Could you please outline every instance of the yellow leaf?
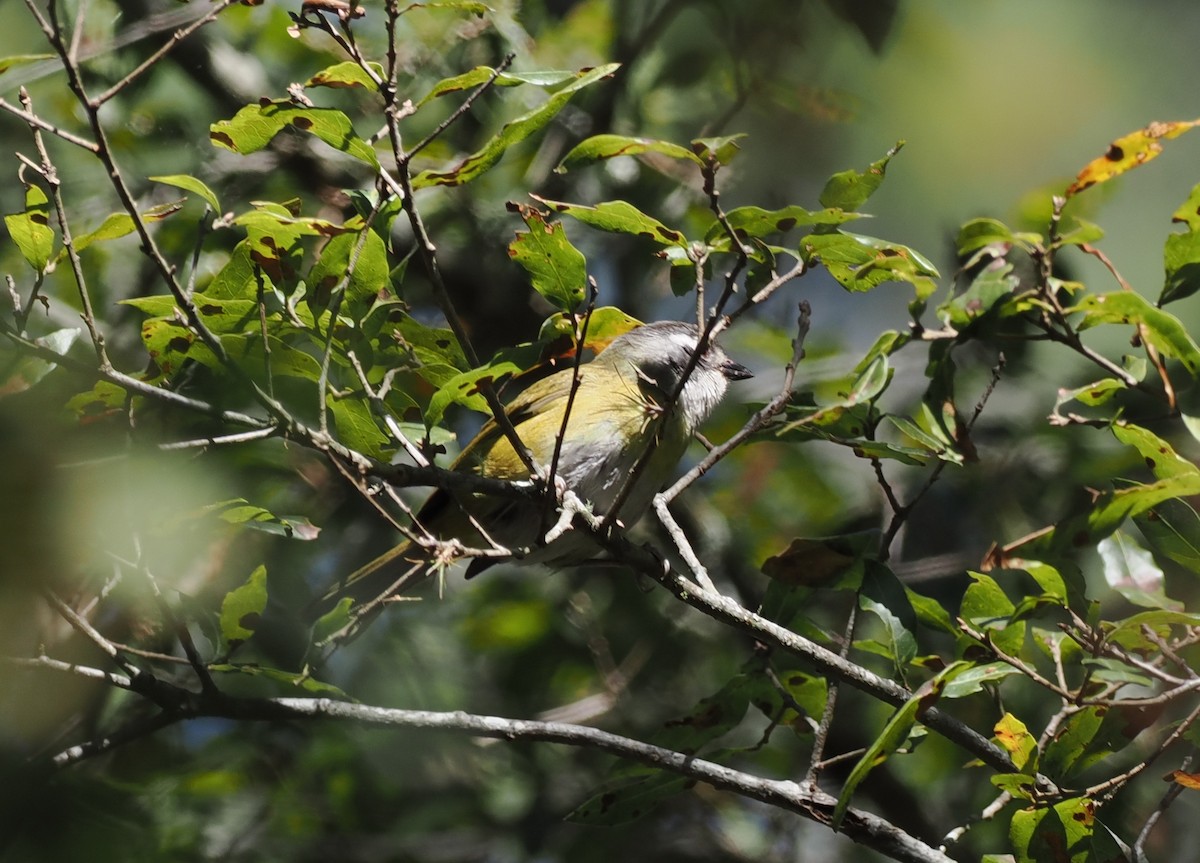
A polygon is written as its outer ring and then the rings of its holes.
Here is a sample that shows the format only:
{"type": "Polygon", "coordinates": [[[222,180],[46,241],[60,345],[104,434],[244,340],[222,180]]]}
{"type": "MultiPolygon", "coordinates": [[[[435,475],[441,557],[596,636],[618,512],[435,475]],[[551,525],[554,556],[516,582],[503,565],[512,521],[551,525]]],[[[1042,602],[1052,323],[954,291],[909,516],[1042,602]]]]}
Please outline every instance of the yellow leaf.
{"type": "Polygon", "coordinates": [[[1007,713],[994,725],[995,741],[1012,755],[1014,763],[1018,769],[1023,769],[1029,761],[1031,755],[1036,748],[1036,740],[1028,731],[1024,723],[1011,714],[1007,713]]]}
{"type": "Polygon", "coordinates": [[[1162,140],[1176,137],[1200,124],[1200,119],[1195,121],[1153,122],[1145,128],[1116,139],[1102,157],[1092,160],[1080,171],[1076,179],[1065,191],[1068,197],[1098,183],[1104,182],[1128,171],[1158,156],[1162,150],[1162,140]]]}
{"type": "Polygon", "coordinates": [[[1175,770],[1165,778],[1187,788],[1195,790],[1200,789],[1200,774],[1194,773],[1188,773],[1179,770],[1175,770]]]}

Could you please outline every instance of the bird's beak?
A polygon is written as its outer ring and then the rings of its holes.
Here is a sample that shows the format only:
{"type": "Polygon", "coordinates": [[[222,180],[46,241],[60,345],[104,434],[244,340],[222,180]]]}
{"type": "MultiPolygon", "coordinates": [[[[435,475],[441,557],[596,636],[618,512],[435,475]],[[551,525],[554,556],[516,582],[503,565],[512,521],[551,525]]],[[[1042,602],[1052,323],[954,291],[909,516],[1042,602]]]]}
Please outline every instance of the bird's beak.
{"type": "Polygon", "coordinates": [[[722,365],[721,370],[725,377],[730,380],[743,380],[753,377],[753,373],[746,367],[732,360],[728,360],[722,365]]]}

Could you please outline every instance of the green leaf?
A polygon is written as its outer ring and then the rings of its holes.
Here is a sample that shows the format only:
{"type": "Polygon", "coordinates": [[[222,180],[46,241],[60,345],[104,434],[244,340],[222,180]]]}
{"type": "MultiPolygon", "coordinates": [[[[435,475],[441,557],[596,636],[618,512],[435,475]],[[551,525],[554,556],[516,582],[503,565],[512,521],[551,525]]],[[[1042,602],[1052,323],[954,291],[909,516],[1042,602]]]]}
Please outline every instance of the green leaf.
{"type": "Polygon", "coordinates": [[[1172,215],[1172,222],[1185,224],[1189,232],[1200,231],[1200,183],[1191,189],[1188,197],[1172,215]]]}
{"type": "Polygon", "coordinates": [[[261,621],[261,615],[267,604],[267,574],[265,566],[259,565],[251,574],[247,582],[227,594],[222,601],[220,620],[221,633],[228,649],[232,649],[254,635],[261,621]]]}
{"type": "Polygon", "coordinates": [[[15,67],[43,61],[57,59],[57,55],[46,53],[41,54],[16,55],[0,58],[0,75],[15,67]]]}
{"type": "Polygon", "coordinates": [[[661,245],[676,246],[686,249],[690,245],[682,233],[668,227],[625,201],[605,201],[592,207],[549,200],[532,194],[536,200],[558,213],[570,216],[592,227],[611,232],[629,234],[645,238],[661,245]]]}
{"type": "Polygon", "coordinates": [[[996,661],[973,666],[960,674],[944,688],[942,697],[952,699],[965,697],[984,690],[985,684],[993,684],[1020,672],[1007,663],[996,661]]]}
{"type": "Polygon", "coordinates": [[[1060,389],[1057,394],[1054,409],[1051,415],[1065,422],[1065,418],[1059,410],[1070,401],[1077,401],[1082,404],[1092,407],[1098,406],[1107,402],[1117,393],[1128,388],[1123,380],[1116,378],[1105,378],[1074,389],[1060,389]]]}
{"type": "Polygon", "coordinates": [[[1182,608],[1181,604],[1167,597],[1164,591],[1164,573],[1147,551],[1139,546],[1132,536],[1118,530],[1096,544],[1102,563],[1104,576],[1108,586],[1135,605],[1153,608],[1182,608]]]}
{"type": "Polygon", "coordinates": [[[243,498],[235,498],[206,506],[195,514],[200,515],[213,515],[223,522],[290,538],[301,540],[315,540],[321,530],[304,517],[288,517],[276,516],[265,508],[251,504],[243,498]]]}
{"type": "Polygon", "coordinates": [[[309,272],[307,279],[309,305],[316,311],[328,308],[332,299],[332,291],[346,279],[352,260],[354,267],[345,286],[345,300],[353,310],[371,303],[389,284],[389,268],[386,248],[383,240],[375,231],[365,230],[360,233],[338,235],[329,241],[309,272]]]}
{"type": "Polygon", "coordinates": [[[1158,306],[1194,295],[1200,288],[1200,184],[1192,188],[1189,198],[1173,213],[1172,221],[1186,224],[1187,231],[1169,235],[1165,241],[1164,254],[1165,283],[1158,301],[1158,306]]]}
{"type": "Polygon", "coordinates": [[[425,421],[428,429],[440,424],[446,409],[452,404],[459,404],[468,409],[490,415],[491,411],[485,399],[479,392],[479,385],[486,380],[495,383],[524,371],[524,367],[501,354],[485,365],[456,375],[446,382],[433,395],[425,414],[425,421]]]}
{"type": "Polygon", "coordinates": [[[283,684],[292,689],[298,688],[315,696],[336,698],[344,700],[350,700],[348,696],[337,686],[319,681],[309,676],[307,672],[298,673],[262,666],[252,663],[224,663],[208,666],[211,672],[226,674],[236,674],[265,679],[274,683],[283,684]]]}
{"type": "Polygon", "coordinates": [[[1161,705],[1150,708],[1115,705],[1111,706],[1088,706],[1071,714],[1044,748],[1040,763],[1040,770],[1057,783],[1066,782],[1096,762],[1126,747],[1157,718],[1162,709],[1161,705]]]}
{"type": "Polygon", "coordinates": [[[887,282],[909,282],[916,288],[919,297],[926,298],[934,292],[939,273],[930,261],[913,249],[870,237],[841,232],[826,234],[810,234],[801,241],[801,254],[809,264],[821,263],[845,289],[855,292],[865,292],[887,282]]]}
{"type": "Polygon", "coordinates": [[[968,572],[973,582],[968,588],[962,600],[960,616],[1007,654],[1014,655],[1019,652],[1024,640],[1026,624],[1022,621],[1011,622],[1011,618],[1016,609],[1014,605],[994,579],[982,573],[968,572]]]}
{"type": "MultiPolygon", "coordinates": [[[[726,214],[726,220],[741,239],[760,238],[787,232],[797,227],[824,225],[836,226],[863,217],[862,214],[832,209],[810,211],[800,206],[791,206],[776,210],[768,210],[755,206],[746,206],[733,209],[726,214]]],[[[726,228],[715,218],[706,234],[706,241],[712,243],[724,237],[726,228]]]]}
{"type": "Polygon", "coordinates": [[[951,664],[930,680],[925,682],[895,713],[888,722],[879,736],[856,764],[844,784],[830,821],[831,828],[837,832],[845,815],[855,790],[873,769],[895,753],[905,743],[922,713],[935,704],[947,683],[968,668],[970,664],[959,661],[951,664]]]}
{"type": "Polygon", "coordinates": [[[1135,522],[1147,542],[1155,552],[1186,568],[1193,573],[1200,575],[1200,514],[1186,501],[1178,499],[1168,499],[1135,516],[1135,522]]]}
{"type": "Polygon", "coordinates": [[[4,221],[11,238],[28,264],[38,273],[44,272],[49,263],[53,249],[54,231],[50,226],[49,203],[46,194],[39,186],[32,184],[25,184],[25,208],[21,213],[6,215],[4,221]]]}
{"type": "Polygon", "coordinates": [[[1060,235],[1057,242],[1059,247],[1067,245],[1083,245],[1097,242],[1104,237],[1104,230],[1097,225],[1084,219],[1075,217],[1075,226],[1060,235]]]}
{"type": "Polygon", "coordinates": [[[1158,645],[1143,636],[1143,627],[1155,630],[1159,636],[1165,638],[1169,636],[1169,627],[1174,626],[1189,628],[1200,626],[1200,615],[1179,610],[1162,609],[1137,613],[1129,616],[1112,625],[1107,629],[1106,638],[1129,649],[1150,652],[1159,650],[1158,645]]]}
{"type": "Polygon", "coordinates": [[[905,144],[901,140],[883,158],[871,164],[863,173],[852,169],[840,172],[830,177],[818,198],[823,207],[852,211],[856,210],[869,199],[883,181],[887,166],[890,160],[905,144]]]}
{"type": "Polygon", "coordinates": [[[1086,798],[1072,798],[1043,809],[1023,809],[1014,813],[1010,826],[1010,838],[1019,863],[1092,863],[1097,860],[1092,854],[1092,844],[1095,804],[1086,798]]]}
{"type": "Polygon", "coordinates": [[[505,87],[529,84],[552,90],[569,82],[577,77],[577,72],[552,70],[521,73],[505,72],[497,75],[492,67],[479,66],[464,73],[441,80],[421,99],[416,103],[418,108],[438,97],[467,90],[481,85],[494,78],[494,86],[501,86],[505,87]]]}
{"type": "Polygon", "coordinates": [[[1016,246],[1029,252],[1034,245],[1042,242],[1042,238],[1039,234],[1013,232],[1008,226],[994,219],[988,218],[977,218],[965,222],[960,229],[956,241],[956,248],[959,258],[968,259],[981,250],[990,247],[1006,248],[1010,246],[1016,246]]]}
{"type": "Polygon", "coordinates": [[[235,153],[248,154],[265,149],[278,134],[286,129],[294,129],[312,134],[330,146],[377,169],[381,167],[374,149],[357,135],[349,118],[343,112],[330,108],[298,107],[290,100],[285,99],[243,106],[233,118],[210,125],[210,141],[235,153]]]}
{"type": "MultiPolygon", "coordinates": [[[[35,356],[19,355],[14,363],[5,362],[3,369],[8,378],[0,379],[0,398],[25,391],[37,384],[57,367],[57,363],[35,356]]],[[[82,331],[75,328],[64,328],[34,339],[35,343],[60,355],[65,355],[82,331]]]]}
{"type": "Polygon", "coordinates": [[[916,627],[916,614],[909,602],[903,585],[890,568],[876,560],[871,559],[866,562],[866,570],[859,596],[859,604],[861,608],[875,615],[883,625],[885,636],[883,643],[887,656],[892,659],[899,677],[903,680],[908,666],[916,656],[917,644],[913,631],[916,627]]]}
{"type": "Polygon", "coordinates": [[[360,398],[355,397],[335,398],[331,395],[327,402],[333,417],[339,441],[348,447],[375,459],[386,459],[392,447],[392,442],[381,430],[369,406],[360,398]]]}
{"type": "Polygon", "coordinates": [[[1019,285],[1019,280],[1013,273],[1013,265],[1002,259],[996,259],[979,273],[964,292],[953,297],[938,308],[937,314],[942,321],[955,329],[962,330],[994,311],[1002,314],[1005,302],[1010,299],[1019,285]]]}
{"type": "Polygon", "coordinates": [[[610,76],[619,68],[619,64],[606,64],[581,73],[574,81],[559,89],[540,107],[509,122],[479,150],[448,171],[422,171],[412,179],[414,189],[438,185],[456,186],[469,182],[484,173],[497,163],[508,149],[538,131],[551,121],[577,91],[610,76]]]}
{"type": "Polygon", "coordinates": [[[200,180],[189,175],[174,175],[154,176],[147,178],[152,181],[168,185],[198,194],[212,209],[217,214],[221,214],[222,210],[216,195],[207,185],[200,180]]]}
{"type": "Polygon", "coordinates": [[[923,411],[920,424],[908,418],[890,414],[885,416],[886,420],[917,445],[939,459],[954,464],[963,464],[963,456],[945,436],[937,425],[929,421],[927,407],[923,405],[923,411]]]}
{"type": "Polygon", "coordinates": [[[333,65],[315,74],[305,82],[304,87],[318,87],[341,88],[363,87],[372,90],[377,88],[376,79],[383,79],[383,68],[379,63],[371,62],[367,64],[375,74],[375,79],[358,63],[351,61],[345,61],[333,65]]]}
{"type": "Polygon", "coordinates": [[[941,602],[935,599],[916,592],[905,584],[904,589],[909,603],[913,610],[917,620],[928,628],[955,636],[959,634],[958,628],[941,602]]]}
{"type": "Polygon", "coordinates": [[[1129,291],[1121,291],[1105,294],[1088,294],[1076,305],[1065,311],[1083,315],[1077,328],[1081,330],[1104,324],[1142,325],[1146,340],[1163,354],[1178,359],[1193,376],[1200,374],[1200,349],[1177,317],[1153,306],[1142,295],[1129,291]]]}
{"type": "MultiPolygon", "coordinates": [[[[121,238],[134,232],[136,228],[133,218],[127,213],[117,212],[107,216],[99,227],[74,239],[74,246],[77,252],[85,249],[94,243],[121,238]]],[[[144,222],[151,223],[163,220],[179,210],[183,201],[176,201],[154,207],[142,213],[141,217],[144,222]]],[[[65,251],[60,253],[60,258],[64,255],[65,251]]]]}
{"type": "Polygon", "coordinates": [[[556,172],[563,173],[572,168],[598,161],[623,156],[634,156],[646,153],[652,153],[701,165],[701,160],[688,148],[670,142],[653,139],[610,134],[601,134],[586,139],[569,151],[556,168],[556,172]]]}
{"type": "Polygon", "coordinates": [[[311,641],[315,645],[319,645],[327,639],[344,629],[353,619],[351,611],[355,601],[350,597],[342,597],[330,611],[320,617],[313,625],[311,641]]]}
{"type": "Polygon", "coordinates": [[[739,140],[746,137],[746,133],[738,133],[734,135],[695,139],[690,142],[692,151],[705,163],[712,161],[722,166],[730,163],[740,149],[739,140]]]}
{"type": "Polygon", "coordinates": [[[509,255],[529,273],[534,289],[559,309],[568,312],[575,310],[583,300],[587,282],[586,258],[569,242],[561,222],[548,223],[541,211],[531,207],[515,205],[530,230],[518,233],[509,247],[509,255]]]}

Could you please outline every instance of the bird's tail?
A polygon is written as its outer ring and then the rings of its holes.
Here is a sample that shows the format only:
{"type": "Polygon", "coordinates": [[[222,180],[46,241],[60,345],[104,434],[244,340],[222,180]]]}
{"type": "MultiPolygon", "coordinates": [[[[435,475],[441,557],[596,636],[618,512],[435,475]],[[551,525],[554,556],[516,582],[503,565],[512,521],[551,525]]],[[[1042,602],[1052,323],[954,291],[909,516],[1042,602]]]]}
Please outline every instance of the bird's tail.
{"type": "Polygon", "coordinates": [[[382,602],[388,597],[400,595],[429,577],[431,570],[429,556],[420,546],[410,541],[405,541],[393,547],[337,582],[326,593],[312,601],[306,609],[308,619],[315,620],[333,609],[344,598],[352,599],[356,606],[377,601],[382,602]]]}

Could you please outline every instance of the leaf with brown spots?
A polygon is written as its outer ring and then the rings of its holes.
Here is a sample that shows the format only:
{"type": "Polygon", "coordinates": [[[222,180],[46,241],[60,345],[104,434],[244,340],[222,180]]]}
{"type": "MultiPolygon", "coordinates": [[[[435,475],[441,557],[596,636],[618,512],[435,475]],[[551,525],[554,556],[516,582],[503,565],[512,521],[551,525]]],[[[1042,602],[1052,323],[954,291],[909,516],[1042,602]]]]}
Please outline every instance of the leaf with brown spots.
{"type": "Polygon", "coordinates": [[[1200,123],[1200,119],[1194,121],[1154,122],[1142,129],[1126,135],[1113,141],[1104,155],[1088,163],[1079,173],[1076,179],[1064,193],[1069,197],[1093,185],[1107,181],[1155,158],[1163,151],[1162,141],[1177,137],[1200,123]]]}

